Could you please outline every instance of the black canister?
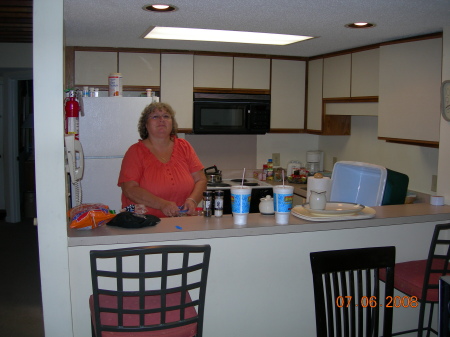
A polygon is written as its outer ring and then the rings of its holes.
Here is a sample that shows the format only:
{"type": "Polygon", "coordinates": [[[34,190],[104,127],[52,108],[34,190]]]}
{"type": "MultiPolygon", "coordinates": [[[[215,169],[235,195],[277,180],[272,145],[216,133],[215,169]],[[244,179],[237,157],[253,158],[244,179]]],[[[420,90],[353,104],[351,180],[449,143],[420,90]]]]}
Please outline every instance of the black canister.
{"type": "Polygon", "coordinates": [[[203,215],[206,217],[211,217],[212,213],[212,202],[213,192],[211,191],[204,191],[203,194],[203,215]]]}

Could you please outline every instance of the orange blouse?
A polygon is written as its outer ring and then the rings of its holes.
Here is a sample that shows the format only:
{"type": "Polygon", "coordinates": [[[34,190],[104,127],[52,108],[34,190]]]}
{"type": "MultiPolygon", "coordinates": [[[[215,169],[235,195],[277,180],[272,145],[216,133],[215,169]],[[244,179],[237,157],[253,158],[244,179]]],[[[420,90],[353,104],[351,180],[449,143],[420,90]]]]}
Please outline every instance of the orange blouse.
{"type": "MultiPolygon", "coordinates": [[[[141,141],[132,145],[127,151],[123,159],[118,182],[119,188],[122,183],[130,181],[135,181],[143,188],[158,197],[175,202],[179,206],[183,205],[191,193],[194,187],[193,173],[203,169],[203,166],[191,145],[184,139],[175,138],[173,150],[170,160],[166,163],[162,163],[141,141]]],[[[151,214],[160,217],[166,216],[159,210],[147,207],[147,214],[151,214]]],[[[122,208],[134,203],[122,194],[122,208]]]]}

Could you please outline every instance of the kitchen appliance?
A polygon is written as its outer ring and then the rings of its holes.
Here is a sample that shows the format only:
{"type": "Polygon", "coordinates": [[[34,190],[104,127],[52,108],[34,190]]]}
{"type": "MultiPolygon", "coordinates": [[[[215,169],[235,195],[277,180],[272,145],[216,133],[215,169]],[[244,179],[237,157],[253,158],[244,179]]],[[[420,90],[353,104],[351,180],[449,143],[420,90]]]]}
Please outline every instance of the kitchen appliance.
{"type": "Polygon", "coordinates": [[[204,169],[204,170],[207,180],[208,183],[221,183],[222,181],[222,171],[218,170],[216,165],[214,165],[212,166],[204,169]],[[211,170],[215,170],[213,171],[211,173],[211,170]]]}
{"type": "Polygon", "coordinates": [[[84,172],[82,181],[83,189],[83,203],[96,203],[100,202],[109,206],[109,208],[117,211],[121,209],[121,189],[117,185],[122,159],[125,153],[130,146],[138,141],[139,137],[137,126],[140,115],[146,106],[152,102],[152,97],[84,97],[80,102],[85,115],[80,117],[79,123],[80,129],[79,133],[84,152],[84,172]]]}
{"type": "Polygon", "coordinates": [[[193,122],[193,130],[195,134],[264,134],[270,130],[270,95],[256,94],[229,94],[207,93],[194,93],[193,113],[194,117],[193,122]]]}
{"type": "MultiPolygon", "coordinates": [[[[250,186],[252,190],[251,196],[250,209],[250,213],[259,213],[259,207],[260,199],[264,198],[268,195],[273,196],[273,190],[272,185],[256,179],[251,178],[247,178],[243,180],[245,186],[250,186]]],[[[216,190],[220,190],[224,191],[223,210],[223,214],[231,214],[231,186],[241,185],[242,181],[242,178],[238,178],[234,179],[224,179],[219,183],[207,183],[207,190],[215,191],[216,190]]]]}
{"type": "Polygon", "coordinates": [[[306,158],[307,163],[306,165],[306,169],[308,170],[310,175],[313,175],[318,172],[323,172],[323,152],[321,151],[307,151],[306,158]]]}
{"type": "Polygon", "coordinates": [[[409,180],[407,175],[386,168],[382,166],[363,162],[342,161],[336,163],[334,166],[331,179],[332,180],[331,187],[330,201],[335,202],[349,202],[358,203],[367,206],[374,206],[387,205],[404,204],[407,192],[409,180]]]}

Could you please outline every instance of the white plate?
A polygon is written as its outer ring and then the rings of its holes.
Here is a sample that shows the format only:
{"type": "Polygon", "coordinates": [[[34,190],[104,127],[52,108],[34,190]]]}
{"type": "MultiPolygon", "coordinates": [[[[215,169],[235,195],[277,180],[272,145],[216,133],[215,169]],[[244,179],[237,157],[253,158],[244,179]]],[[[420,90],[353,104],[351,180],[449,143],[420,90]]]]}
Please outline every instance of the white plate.
{"type": "Polygon", "coordinates": [[[373,208],[365,206],[360,212],[348,215],[330,215],[326,216],[322,215],[316,215],[312,214],[302,206],[299,205],[292,208],[291,213],[293,216],[304,219],[310,221],[334,221],[353,220],[373,218],[377,212],[373,208]]]}
{"type": "Polygon", "coordinates": [[[311,209],[309,203],[303,204],[303,208],[307,210],[310,213],[317,216],[337,216],[350,215],[358,213],[362,211],[366,206],[354,203],[336,202],[328,202],[324,210],[311,209]]]}

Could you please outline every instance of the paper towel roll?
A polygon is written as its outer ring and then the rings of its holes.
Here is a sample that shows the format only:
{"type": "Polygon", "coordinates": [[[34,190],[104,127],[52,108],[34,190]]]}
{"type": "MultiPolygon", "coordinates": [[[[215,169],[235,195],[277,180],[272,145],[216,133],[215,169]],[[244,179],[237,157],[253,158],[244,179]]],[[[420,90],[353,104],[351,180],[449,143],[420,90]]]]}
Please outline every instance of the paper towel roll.
{"type": "Polygon", "coordinates": [[[327,202],[330,201],[331,187],[331,180],[329,177],[317,178],[312,177],[308,177],[307,186],[307,195],[306,202],[309,202],[309,198],[311,193],[310,191],[312,190],[317,192],[321,192],[326,191],[326,198],[327,202]]]}

